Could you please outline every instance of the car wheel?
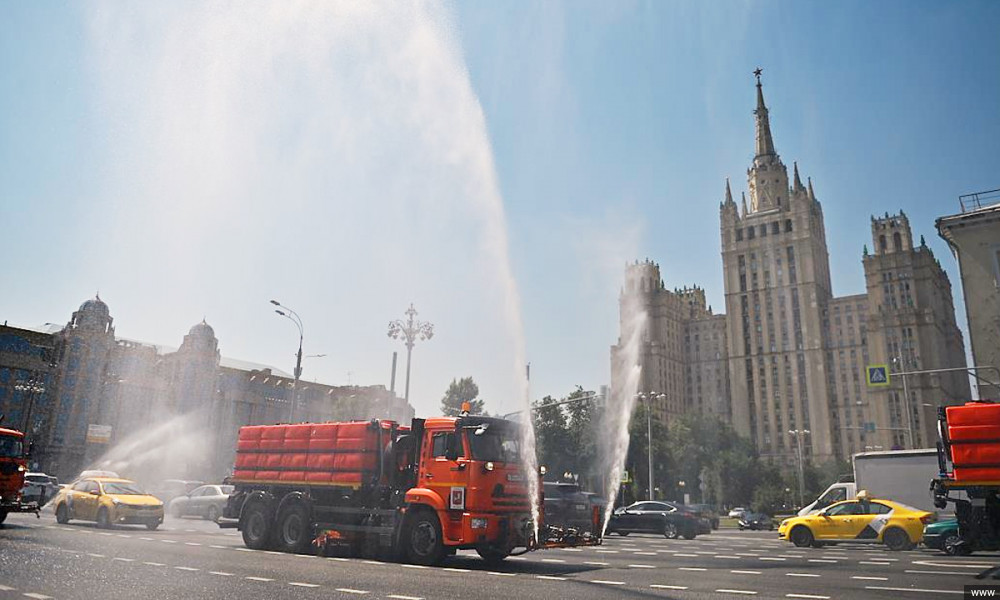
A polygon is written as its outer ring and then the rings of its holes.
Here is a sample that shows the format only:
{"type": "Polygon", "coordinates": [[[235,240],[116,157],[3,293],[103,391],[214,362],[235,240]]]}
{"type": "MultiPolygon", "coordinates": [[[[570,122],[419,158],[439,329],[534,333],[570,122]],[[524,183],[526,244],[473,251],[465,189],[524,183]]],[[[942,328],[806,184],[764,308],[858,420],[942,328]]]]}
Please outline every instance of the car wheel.
{"type": "Polygon", "coordinates": [[[406,553],[409,560],[414,563],[424,565],[436,565],[443,559],[444,551],[441,528],[436,513],[430,510],[420,510],[413,516],[406,533],[406,553]]]}
{"type": "Polygon", "coordinates": [[[687,540],[691,540],[695,539],[697,535],[695,531],[688,531],[683,534],[683,537],[687,540]]]}
{"type": "Polygon", "coordinates": [[[814,540],[814,537],[811,531],[806,526],[798,525],[790,533],[789,538],[796,547],[807,547],[813,544],[814,540]]]}
{"type": "Polygon", "coordinates": [[[277,538],[279,550],[291,553],[301,553],[308,549],[312,538],[312,528],[307,507],[303,503],[296,502],[282,509],[277,520],[277,538]]]}
{"type": "Polygon", "coordinates": [[[102,529],[106,529],[111,528],[111,524],[109,510],[105,507],[101,507],[98,512],[97,517],[97,527],[102,529]]]}
{"type": "Polygon", "coordinates": [[[159,527],[160,523],[159,521],[150,521],[146,523],[146,525],[147,529],[151,531],[155,530],[159,527]]]}
{"type": "Polygon", "coordinates": [[[271,546],[274,535],[274,527],[271,513],[261,502],[256,502],[243,510],[241,527],[244,543],[248,548],[257,550],[266,549],[271,546]]]}
{"type": "Polygon", "coordinates": [[[907,533],[903,530],[897,527],[890,527],[883,532],[883,542],[890,550],[897,551],[910,549],[913,545],[907,533]]]}
{"type": "Polygon", "coordinates": [[[630,531],[624,530],[617,530],[616,533],[620,536],[624,537],[629,535],[630,533],[630,531]]]}
{"type": "Polygon", "coordinates": [[[8,514],[8,511],[4,510],[0,512],[0,524],[2,524],[5,520],[8,514]]]}
{"type": "Polygon", "coordinates": [[[64,502],[57,506],[56,511],[56,519],[57,523],[61,524],[65,524],[69,522],[69,517],[67,508],[64,502]]]}
{"type": "Polygon", "coordinates": [[[207,519],[212,522],[218,522],[219,516],[219,512],[218,508],[213,505],[208,508],[207,515],[207,519]]]}
{"type": "Polygon", "coordinates": [[[678,529],[675,523],[668,521],[664,524],[663,533],[664,537],[668,539],[677,539],[678,535],[678,529]]]}

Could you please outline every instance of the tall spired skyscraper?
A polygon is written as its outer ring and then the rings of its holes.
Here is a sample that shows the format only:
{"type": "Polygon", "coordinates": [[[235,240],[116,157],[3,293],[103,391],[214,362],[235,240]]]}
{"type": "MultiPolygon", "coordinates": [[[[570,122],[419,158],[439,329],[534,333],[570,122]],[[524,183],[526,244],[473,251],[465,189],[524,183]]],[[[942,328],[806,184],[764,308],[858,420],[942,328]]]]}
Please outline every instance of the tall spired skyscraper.
{"type": "MultiPolygon", "coordinates": [[[[795,164],[791,178],[776,149],[759,70],[756,74],[755,154],[747,173],[747,191],[737,205],[728,179],[719,212],[726,314],[714,313],[699,285],[670,289],[661,277],[660,265],[648,260],[627,265],[621,299],[622,331],[631,311],[640,309],[648,316],[638,359],[642,370],[640,390],[650,400],[653,416],[664,421],[693,410],[727,419],[739,433],[751,439],[761,456],[781,462],[794,462],[800,438],[804,457],[818,463],[834,457],[845,459],[861,451],[928,446],[933,439],[934,414],[938,405],[966,401],[971,393],[964,373],[893,376],[890,387],[868,388],[864,375],[867,364],[886,364],[893,373],[964,367],[964,346],[956,324],[949,280],[925,243],[915,247],[908,219],[903,212],[871,219],[873,251],[854,249],[863,260],[867,288],[859,294],[833,296],[823,210],[809,179],[805,185],[795,164]]],[[[612,348],[612,380],[621,377],[621,342],[612,348]]]]}
{"type": "Polygon", "coordinates": [[[832,295],[822,207],[813,192],[811,180],[805,187],[795,164],[791,185],[786,168],[776,150],[758,69],[756,88],[757,92],[755,156],[747,174],[750,202],[737,207],[727,181],[725,199],[721,207],[721,235],[727,320],[730,381],[733,395],[733,422],[738,431],[750,437],[762,454],[788,454],[797,443],[788,430],[810,430],[804,453],[828,456],[834,452],[829,427],[827,383],[824,350],[825,335],[823,319],[832,295]]]}

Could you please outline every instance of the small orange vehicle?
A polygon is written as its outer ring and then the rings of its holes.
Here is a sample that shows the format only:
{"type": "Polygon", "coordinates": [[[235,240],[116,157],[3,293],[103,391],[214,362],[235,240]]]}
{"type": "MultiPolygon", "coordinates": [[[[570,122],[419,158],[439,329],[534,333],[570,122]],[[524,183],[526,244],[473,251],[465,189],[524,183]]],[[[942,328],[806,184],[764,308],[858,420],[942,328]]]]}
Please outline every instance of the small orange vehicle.
{"type": "Polygon", "coordinates": [[[9,513],[14,512],[34,512],[37,517],[39,506],[35,503],[23,503],[21,495],[30,451],[29,447],[25,446],[24,434],[17,430],[0,427],[0,523],[3,523],[9,513]]]}
{"type": "Polygon", "coordinates": [[[540,524],[538,537],[532,519],[527,477],[539,477],[537,473],[526,473],[519,440],[519,424],[498,418],[466,416],[414,419],[409,426],[386,420],[244,427],[240,430],[236,462],[230,482],[235,486],[219,526],[239,528],[247,548],[273,548],[288,552],[305,552],[313,546],[323,550],[345,549],[367,556],[385,555],[419,564],[436,564],[459,549],[475,549],[484,560],[497,563],[508,556],[542,548],[601,544],[600,516],[595,509],[590,531],[551,528],[540,524]]]}

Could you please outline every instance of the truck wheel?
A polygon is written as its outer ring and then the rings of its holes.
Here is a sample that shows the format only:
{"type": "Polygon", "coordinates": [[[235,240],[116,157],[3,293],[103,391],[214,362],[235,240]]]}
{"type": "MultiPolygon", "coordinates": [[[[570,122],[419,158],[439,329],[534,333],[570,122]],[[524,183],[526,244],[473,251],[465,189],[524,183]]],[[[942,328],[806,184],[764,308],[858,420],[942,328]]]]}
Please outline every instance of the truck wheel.
{"type": "Polygon", "coordinates": [[[509,556],[507,552],[491,547],[477,547],[476,550],[480,557],[485,561],[487,565],[497,565],[504,561],[509,556]]]}
{"type": "Polygon", "coordinates": [[[107,507],[101,507],[98,512],[96,522],[98,528],[105,529],[111,528],[110,516],[107,507]]]}
{"type": "Polygon", "coordinates": [[[274,528],[271,514],[260,502],[255,502],[244,510],[241,527],[243,540],[247,548],[259,550],[271,547],[274,532],[274,528]]]}
{"type": "Polygon", "coordinates": [[[295,553],[301,553],[307,550],[312,540],[309,512],[303,504],[295,502],[282,509],[277,520],[277,535],[278,549],[284,552],[295,553]]]}
{"type": "Polygon", "coordinates": [[[67,508],[65,503],[60,503],[56,509],[56,519],[57,523],[61,524],[65,524],[69,522],[69,517],[67,508]]]}
{"type": "Polygon", "coordinates": [[[436,565],[442,561],[444,554],[444,550],[441,527],[436,514],[428,510],[421,510],[414,515],[405,535],[406,555],[411,562],[424,565],[436,565]]]}
{"type": "Polygon", "coordinates": [[[668,521],[664,524],[663,533],[664,537],[668,539],[677,539],[678,535],[678,529],[675,523],[668,521]]]}
{"type": "Polygon", "coordinates": [[[798,525],[790,533],[789,538],[796,547],[808,547],[814,543],[814,537],[811,531],[806,526],[798,525]]]}
{"type": "Polygon", "coordinates": [[[890,550],[897,551],[910,549],[913,545],[907,533],[903,530],[897,527],[889,527],[883,534],[883,542],[890,550]]]}

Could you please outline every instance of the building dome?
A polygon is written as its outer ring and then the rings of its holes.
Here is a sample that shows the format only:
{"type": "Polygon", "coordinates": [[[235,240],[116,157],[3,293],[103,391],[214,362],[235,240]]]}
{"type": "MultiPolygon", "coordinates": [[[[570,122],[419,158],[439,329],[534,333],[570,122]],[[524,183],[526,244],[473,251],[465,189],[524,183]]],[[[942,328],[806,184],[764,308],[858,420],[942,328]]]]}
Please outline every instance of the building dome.
{"type": "Polygon", "coordinates": [[[79,311],[89,316],[102,316],[106,317],[110,314],[108,306],[100,298],[98,294],[94,299],[90,299],[81,304],[79,311]]]}
{"type": "Polygon", "coordinates": [[[194,337],[211,339],[215,338],[214,330],[203,318],[203,321],[193,326],[189,331],[189,335],[194,337]]]}

